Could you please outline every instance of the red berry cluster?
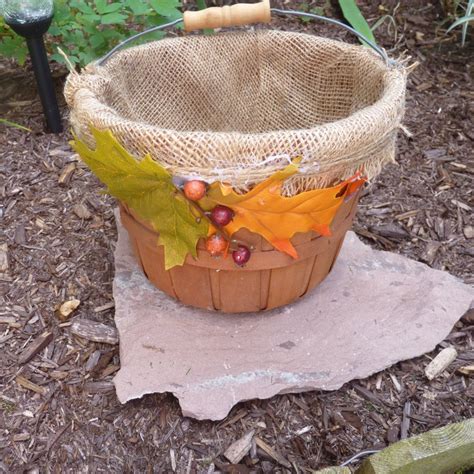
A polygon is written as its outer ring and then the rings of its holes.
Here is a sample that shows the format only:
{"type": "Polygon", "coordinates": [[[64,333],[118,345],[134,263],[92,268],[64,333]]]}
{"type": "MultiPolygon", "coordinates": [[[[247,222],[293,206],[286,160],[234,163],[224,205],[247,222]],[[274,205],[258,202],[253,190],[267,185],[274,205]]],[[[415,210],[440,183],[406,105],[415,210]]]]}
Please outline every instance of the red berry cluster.
{"type": "MultiPolygon", "coordinates": [[[[224,227],[230,223],[234,216],[234,212],[229,207],[222,205],[217,205],[211,210],[209,218],[214,225],[219,229],[224,227]]],[[[207,238],[206,243],[206,250],[213,256],[220,256],[226,253],[229,247],[229,242],[220,231],[207,238]]],[[[200,180],[190,180],[185,183],[183,187],[183,191],[186,198],[194,202],[201,200],[205,196],[207,189],[206,183],[200,180]]],[[[249,248],[244,245],[239,244],[237,248],[232,253],[232,258],[237,265],[242,266],[248,262],[251,256],[249,248]]]]}

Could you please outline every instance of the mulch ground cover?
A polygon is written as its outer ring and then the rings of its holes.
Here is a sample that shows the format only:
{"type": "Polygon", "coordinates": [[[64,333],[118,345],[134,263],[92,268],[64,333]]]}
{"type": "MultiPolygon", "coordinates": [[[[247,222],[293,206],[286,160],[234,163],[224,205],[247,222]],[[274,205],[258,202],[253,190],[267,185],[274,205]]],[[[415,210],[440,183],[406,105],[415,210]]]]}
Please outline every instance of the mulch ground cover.
{"type": "MultiPolygon", "coordinates": [[[[120,364],[117,345],[90,341],[73,334],[70,327],[75,319],[89,319],[113,326],[113,253],[116,237],[112,199],[99,193],[102,187],[67,145],[70,135],[44,135],[42,115],[30,69],[21,69],[0,59],[0,116],[32,128],[32,133],[0,126],[1,253],[8,255],[8,267],[0,277],[0,471],[11,472],[304,472],[341,463],[363,450],[382,448],[402,438],[474,416],[474,380],[457,369],[474,363],[474,313],[467,314],[433,353],[400,363],[367,379],[349,382],[338,391],[285,395],[238,404],[223,422],[199,422],[182,417],[177,401],[169,394],[154,394],[120,406],[111,381],[120,364]],[[255,444],[240,464],[232,467],[222,454],[228,446],[252,429],[273,451],[255,444]],[[460,355],[447,371],[430,383],[423,374],[425,366],[441,347],[454,346],[460,355]],[[60,316],[57,307],[70,298],[81,302],[71,316],[60,316]]],[[[444,34],[442,10],[435,2],[363,2],[365,17],[372,21],[387,13],[394,17],[396,28],[387,21],[375,32],[378,40],[394,58],[411,56],[410,63],[420,63],[410,75],[405,124],[406,132],[400,132],[398,158],[364,192],[354,230],[373,247],[397,252],[454,274],[467,283],[474,284],[473,185],[474,97],[472,79],[473,41],[461,49],[459,37],[444,34]]],[[[354,41],[346,33],[324,25],[279,18],[272,26],[354,41]]],[[[55,73],[58,90],[63,86],[64,74],[60,68],[55,73]]],[[[333,7],[325,6],[329,15],[338,15],[333,7]]],[[[296,2],[287,2],[284,7],[297,7],[296,2]]]]}

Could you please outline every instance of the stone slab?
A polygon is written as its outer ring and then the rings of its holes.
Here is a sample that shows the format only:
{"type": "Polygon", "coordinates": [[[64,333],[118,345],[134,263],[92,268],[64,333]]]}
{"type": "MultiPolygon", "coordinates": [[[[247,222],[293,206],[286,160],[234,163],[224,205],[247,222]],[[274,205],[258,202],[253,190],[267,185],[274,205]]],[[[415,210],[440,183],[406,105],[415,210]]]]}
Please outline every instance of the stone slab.
{"type": "Polygon", "coordinates": [[[186,307],[170,298],[150,284],[136,263],[126,231],[118,223],[119,235],[115,255],[116,270],[113,288],[116,308],[115,320],[120,336],[121,368],[114,380],[118,398],[123,403],[150,393],[172,392],[178,399],[184,415],[198,419],[222,420],[237,402],[256,398],[263,399],[284,393],[295,393],[318,389],[333,391],[352,379],[361,379],[403,360],[409,359],[430,351],[448,335],[454,324],[469,307],[474,295],[474,290],[451,275],[394,253],[373,250],[349,231],[337,262],[331,274],[316,290],[296,303],[270,312],[234,315],[222,314],[186,307]]]}

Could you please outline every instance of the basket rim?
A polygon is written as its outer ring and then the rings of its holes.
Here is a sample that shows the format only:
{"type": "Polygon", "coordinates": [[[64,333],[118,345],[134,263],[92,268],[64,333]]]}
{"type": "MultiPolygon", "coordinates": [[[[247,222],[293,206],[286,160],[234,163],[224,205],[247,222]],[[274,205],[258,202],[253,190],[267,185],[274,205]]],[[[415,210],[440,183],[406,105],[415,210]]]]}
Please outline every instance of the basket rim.
{"type": "Polygon", "coordinates": [[[195,35],[163,39],[155,42],[133,47],[117,53],[105,66],[89,65],[80,73],[71,73],[66,81],[65,92],[66,100],[71,110],[71,122],[76,135],[90,144],[94,144],[90,126],[100,130],[110,130],[119,142],[137,157],[148,154],[173,174],[182,177],[199,177],[207,182],[225,181],[244,188],[260,181],[280,169],[288,160],[297,156],[303,157],[301,171],[316,187],[325,186],[337,179],[345,179],[362,168],[369,179],[379,173],[383,164],[394,159],[394,141],[403,117],[405,98],[407,69],[401,64],[395,63],[387,65],[373,50],[356,45],[305,33],[282,31],[270,29],[258,29],[254,31],[231,31],[218,34],[220,36],[241,35],[268,35],[283,38],[308,37],[315,38],[321,45],[330,43],[340,49],[354,52],[380,70],[382,84],[379,98],[375,102],[339,119],[305,128],[289,129],[277,129],[253,132],[239,131],[185,130],[165,128],[143,121],[126,118],[104,102],[99,93],[91,89],[91,82],[109,80],[107,69],[112,68],[125,56],[156,43],[162,44],[189,41],[211,41],[219,37],[195,35]],[[244,170],[233,165],[238,159],[250,164],[244,170]],[[203,158],[208,161],[205,166],[196,160],[194,156],[203,158]],[[279,161],[266,162],[267,158],[279,157],[279,161]]]}
{"type": "MultiPolygon", "coordinates": [[[[271,29],[258,29],[254,32],[250,31],[230,31],[219,33],[219,36],[240,36],[252,34],[269,34],[285,36],[309,36],[325,42],[336,44],[342,48],[351,49],[362,56],[370,56],[371,61],[385,68],[384,86],[380,98],[372,104],[368,105],[345,117],[310,127],[294,129],[276,129],[259,132],[188,130],[182,130],[157,126],[145,121],[132,120],[118,113],[95,94],[90,94],[89,99],[95,98],[95,102],[103,107],[100,113],[105,113],[104,108],[108,109],[110,116],[108,120],[112,126],[115,125],[113,118],[130,125],[138,125],[151,131],[157,131],[185,137],[197,135],[203,138],[210,137],[249,137],[256,136],[259,140],[266,137],[270,137],[274,134],[297,133],[305,133],[324,129],[332,125],[339,124],[346,127],[351,126],[364,114],[378,112],[379,118],[387,118],[385,106],[392,104],[404,96],[406,75],[405,68],[397,63],[390,65],[383,64],[383,60],[373,51],[361,46],[338,40],[323,37],[306,33],[289,31],[282,31],[271,29]],[[390,75],[389,81],[386,75],[390,75]]],[[[104,66],[96,66],[94,62],[86,66],[80,74],[95,75],[97,71],[106,71],[111,68],[124,56],[159,43],[191,41],[201,37],[201,35],[189,35],[180,37],[166,38],[141,45],[134,46],[119,52],[104,66]]],[[[70,85],[75,73],[71,73],[68,78],[65,89],[67,101],[71,108],[78,107],[77,101],[73,97],[83,88],[79,87],[74,91],[74,85],[70,85]]],[[[214,36],[205,37],[207,42],[215,40],[214,36]]]]}

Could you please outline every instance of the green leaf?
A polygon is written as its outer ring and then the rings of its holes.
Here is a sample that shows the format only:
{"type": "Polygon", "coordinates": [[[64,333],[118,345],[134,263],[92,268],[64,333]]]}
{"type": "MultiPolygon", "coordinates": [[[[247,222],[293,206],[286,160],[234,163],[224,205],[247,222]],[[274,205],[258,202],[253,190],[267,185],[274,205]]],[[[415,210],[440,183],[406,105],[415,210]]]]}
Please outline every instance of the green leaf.
{"type": "MultiPolygon", "coordinates": [[[[307,3],[305,2],[301,4],[301,11],[306,12],[322,16],[325,14],[324,7],[312,7],[307,3]]],[[[308,17],[301,17],[301,21],[305,23],[313,21],[312,20],[312,18],[308,17]]]]}
{"type": "Polygon", "coordinates": [[[123,39],[124,35],[115,29],[109,29],[101,32],[102,36],[107,40],[113,42],[117,40],[123,39]]]}
{"type": "Polygon", "coordinates": [[[180,0],[150,0],[150,4],[154,11],[160,15],[170,20],[174,20],[182,17],[182,13],[178,9],[180,6],[180,0]]]}
{"type": "MultiPolygon", "coordinates": [[[[64,64],[67,66],[67,64],[64,58],[61,54],[57,53],[53,53],[55,54],[50,55],[51,60],[53,60],[59,63],[64,64]]],[[[79,64],[79,59],[77,56],[71,55],[68,54],[68,60],[74,64],[79,64]]]]}
{"type": "Polygon", "coordinates": [[[92,61],[96,59],[96,55],[93,52],[89,51],[82,51],[78,53],[78,56],[82,64],[88,64],[92,62],[92,61]]]}
{"type": "Polygon", "coordinates": [[[104,31],[99,29],[98,30],[98,25],[94,22],[95,23],[86,24],[82,26],[82,30],[90,35],[101,35],[103,36],[104,31]]]}
{"type": "Polygon", "coordinates": [[[49,28],[48,32],[50,35],[55,36],[59,35],[61,34],[61,30],[57,25],[53,25],[49,28]]]}
{"type": "MultiPolygon", "coordinates": [[[[151,40],[159,40],[165,37],[166,36],[166,32],[164,31],[156,31],[147,35],[148,39],[151,40]]],[[[146,40],[145,41],[146,43],[146,40]]]]}
{"type": "Polygon", "coordinates": [[[120,24],[124,22],[127,18],[127,16],[119,13],[110,13],[101,17],[101,24],[105,25],[110,24],[120,24]]]}
{"type": "Polygon", "coordinates": [[[107,5],[104,10],[107,14],[108,13],[116,12],[122,9],[122,5],[119,3],[113,3],[107,5]]]}
{"type": "Polygon", "coordinates": [[[166,32],[164,31],[154,31],[156,32],[149,33],[148,32],[146,36],[136,39],[135,44],[145,44],[151,41],[155,40],[159,40],[166,36],[166,32]]]}
{"type": "Polygon", "coordinates": [[[92,24],[96,24],[100,22],[103,17],[101,19],[101,16],[94,13],[90,14],[77,14],[76,18],[79,23],[83,25],[92,24]]]}
{"type": "MultiPolygon", "coordinates": [[[[470,21],[468,21],[463,24],[462,29],[462,41],[461,45],[464,47],[466,41],[467,35],[467,30],[470,23],[470,21]]],[[[472,13],[474,9],[474,0],[469,0],[469,2],[466,8],[466,12],[465,17],[471,16],[472,18],[472,13]]]]}
{"type": "Polygon", "coordinates": [[[395,30],[396,32],[397,24],[393,16],[389,15],[383,15],[370,27],[372,32],[374,32],[385,22],[387,22],[391,24],[395,30]]]}
{"type": "Polygon", "coordinates": [[[109,13],[117,12],[118,11],[122,9],[122,5],[119,3],[112,3],[108,4],[106,0],[96,0],[96,8],[98,13],[102,15],[109,13]]]}
{"type": "Polygon", "coordinates": [[[76,137],[71,145],[95,174],[108,188],[109,193],[130,206],[142,219],[151,223],[154,228],[159,234],[159,244],[164,246],[165,252],[165,268],[169,269],[177,265],[182,265],[188,253],[197,256],[196,246],[199,239],[207,235],[209,226],[205,219],[197,221],[191,209],[191,205],[177,190],[172,182],[172,178],[168,171],[157,163],[148,155],[139,161],[133,157],[119,144],[110,131],[102,131],[91,129],[97,145],[94,151],[90,149],[76,137]]]}
{"type": "Polygon", "coordinates": [[[102,46],[106,44],[105,38],[100,34],[93,34],[95,35],[91,35],[89,39],[90,43],[93,48],[97,48],[102,46]]]}
{"type": "MultiPolygon", "coordinates": [[[[357,5],[355,0],[339,0],[339,4],[342,10],[343,14],[345,18],[356,31],[362,35],[367,39],[375,44],[376,44],[375,38],[369,26],[357,5]]],[[[361,43],[365,46],[368,46],[364,41],[360,39],[361,43]]]]}
{"type": "Polygon", "coordinates": [[[75,8],[81,12],[85,14],[89,14],[91,15],[96,13],[94,11],[89,4],[81,0],[78,0],[74,1],[74,0],[70,2],[70,7],[75,8]]]}
{"type": "Polygon", "coordinates": [[[150,10],[148,5],[140,0],[128,0],[125,4],[133,13],[135,15],[143,15],[148,14],[150,10]]]}
{"type": "Polygon", "coordinates": [[[67,5],[65,1],[61,1],[57,0],[55,3],[53,22],[57,24],[60,24],[71,20],[71,12],[70,7],[73,5],[67,5]]]}
{"type": "Polygon", "coordinates": [[[0,124],[2,124],[25,131],[30,132],[32,132],[32,130],[22,125],[15,122],[10,121],[6,119],[0,118],[0,124]]]}
{"type": "Polygon", "coordinates": [[[107,13],[104,11],[107,5],[107,0],[95,0],[95,6],[98,13],[102,15],[102,14],[107,13]]]}
{"type": "Polygon", "coordinates": [[[462,40],[461,45],[464,46],[466,41],[467,33],[467,29],[470,23],[474,21],[474,15],[470,14],[474,7],[474,1],[470,1],[467,8],[467,14],[464,16],[458,19],[447,29],[446,33],[450,32],[450,31],[459,26],[462,25],[462,40]]]}
{"type": "Polygon", "coordinates": [[[83,44],[84,40],[85,40],[84,35],[84,34],[81,30],[77,30],[70,33],[69,38],[74,44],[83,44]]]}
{"type": "Polygon", "coordinates": [[[153,11],[153,12],[146,16],[146,27],[148,28],[161,25],[168,23],[169,19],[165,18],[153,11]]]}
{"type": "Polygon", "coordinates": [[[447,32],[449,32],[456,27],[472,21],[474,21],[474,15],[470,15],[468,16],[462,17],[455,21],[447,30],[447,32]]]}
{"type": "Polygon", "coordinates": [[[20,65],[24,65],[28,52],[25,42],[23,38],[17,35],[12,32],[11,35],[13,36],[6,36],[2,37],[0,44],[0,56],[11,57],[16,59],[20,65]]]}

